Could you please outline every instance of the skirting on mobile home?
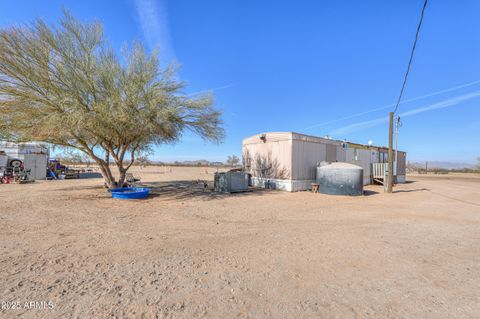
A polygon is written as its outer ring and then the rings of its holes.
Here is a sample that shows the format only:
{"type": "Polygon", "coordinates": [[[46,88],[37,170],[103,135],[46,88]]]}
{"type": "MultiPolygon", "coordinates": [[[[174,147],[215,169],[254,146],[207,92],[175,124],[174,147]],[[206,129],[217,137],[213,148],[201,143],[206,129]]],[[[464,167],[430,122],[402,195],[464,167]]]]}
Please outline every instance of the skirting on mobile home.
{"type": "MultiPolygon", "coordinates": [[[[326,138],[305,135],[292,132],[272,132],[254,135],[243,140],[242,153],[244,167],[252,176],[252,185],[273,188],[289,191],[298,191],[310,189],[316,178],[316,168],[323,162],[346,162],[363,167],[363,185],[372,184],[375,178],[381,181],[384,177],[386,165],[382,164],[388,162],[388,149],[384,147],[358,144],[326,138]]],[[[396,183],[405,183],[406,153],[398,150],[394,172],[396,183]]]]}

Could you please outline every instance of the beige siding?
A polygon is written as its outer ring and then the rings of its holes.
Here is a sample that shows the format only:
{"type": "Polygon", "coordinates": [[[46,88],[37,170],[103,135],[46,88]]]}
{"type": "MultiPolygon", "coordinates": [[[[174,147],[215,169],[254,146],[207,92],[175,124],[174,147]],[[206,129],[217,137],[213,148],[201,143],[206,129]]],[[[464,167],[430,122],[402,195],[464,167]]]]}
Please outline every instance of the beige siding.
{"type": "Polygon", "coordinates": [[[326,161],[329,162],[335,162],[337,159],[337,146],[333,144],[326,144],[326,161]]]}
{"type": "MultiPolygon", "coordinates": [[[[364,167],[364,183],[370,182],[371,163],[382,161],[380,154],[385,152],[385,148],[350,143],[347,149],[342,147],[343,142],[334,140],[288,132],[274,132],[258,134],[244,139],[242,148],[243,162],[245,167],[253,176],[279,179],[302,180],[315,180],[317,163],[324,161],[333,162],[349,162],[364,167]]],[[[398,151],[398,171],[400,175],[405,173],[406,153],[398,151]]]]}
{"type": "Polygon", "coordinates": [[[314,143],[331,144],[337,145],[341,143],[340,142],[336,140],[329,139],[318,137],[300,134],[298,133],[291,133],[293,141],[294,140],[296,140],[301,141],[314,143]]]}
{"type": "Polygon", "coordinates": [[[364,185],[371,184],[371,168],[372,158],[375,158],[376,154],[376,151],[368,149],[362,149],[348,148],[346,151],[346,162],[359,166],[363,168],[363,177],[364,185]]]}
{"type": "Polygon", "coordinates": [[[293,156],[292,179],[297,180],[311,180],[315,179],[317,163],[319,163],[326,160],[326,144],[316,143],[294,140],[293,143],[293,156]]]}
{"type": "Polygon", "coordinates": [[[292,179],[297,180],[312,180],[316,178],[316,170],[317,164],[323,161],[333,162],[338,161],[338,155],[342,155],[341,151],[338,151],[338,148],[341,148],[341,142],[323,138],[293,133],[292,136],[293,141],[292,148],[293,157],[292,164],[292,179]]]}
{"type": "Polygon", "coordinates": [[[337,146],[336,153],[336,161],[339,162],[345,162],[346,160],[346,149],[341,146],[337,146]]]}
{"type": "Polygon", "coordinates": [[[264,143],[261,139],[262,136],[266,136],[265,137],[266,142],[272,142],[290,140],[292,139],[292,134],[294,133],[288,132],[271,132],[269,133],[261,133],[244,139],[243,141],[243,145],[254,144],[264,144],[264,143]]]}
{"type": "Polygon", "coordinates": [[[265,133],[265,142],[260,138],[263,134],[259,134],[244,140],[242,151],[243,162],[246,169],[248,171],[255,177],[262,177],[284,179],[291,179],[292,157],[292,147],[291,134],[281,133],[265,133]]]}

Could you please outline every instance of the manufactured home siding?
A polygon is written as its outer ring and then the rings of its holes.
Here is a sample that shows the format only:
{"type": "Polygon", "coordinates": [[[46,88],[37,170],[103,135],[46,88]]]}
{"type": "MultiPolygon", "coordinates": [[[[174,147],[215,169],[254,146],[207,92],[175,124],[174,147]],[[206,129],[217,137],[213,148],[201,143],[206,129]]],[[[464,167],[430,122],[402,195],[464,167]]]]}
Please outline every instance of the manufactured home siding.
{"type": "Polygon", "coordinates": [[[337,161],[336,150],[337,152],[337,146],[332,144],[327,144],[326,147],[326,161],[329,162],[333,162],[337,161]]]}
{"type": "MultiPolygon", "coordinates": [[[[347,162],[361,166],[364,170],[364,185],[372,182],[371,177],[372,163],[376,163],[386,161],[386,148],[347,142],[289,132],[274,132],[254,135],[243,140],[242,154],[245,168],[255,177],[281,180],[278,185],[289,184],[288,189],[309,189],[311,181],[315,180],[317,165],[322,162],[347,162]],[[265,167],[274,169],[265,176],[265,167]]],[[[398,151],[398,174],[404,176],[405,169],[406,153],[398,151]]]]}
{"type": "Polygon", "coordinates": [[[371,166],[372,156],[374,157],[376,156],[376,152],[369,149],[364,149],[348,148],[346,151],[346,162],[359,166],[363,168],[363,182],[365,186],[371,183],[371,166]]]}
{"type": "Polygon", "coordinates": [[[316,176],[316,170],[317,164],[324,161],[333,162],[338,161],[338,154],[342,155],[341,150],[341,143],[337,141],[319,137],[311,136],[295,133],[292,134],[293,141],[292,146],[293,148],[292,153],[293,157],[292,164],[292,180],[315,180],[316,176]]]}
{"type": "Polygon", "coordinates": [[[336,153],[336,161],[339,162],[345,162],[346,160],[346,149],[341,146],[337,146],[336,153]]]}
{"type": "Polygon", "coordinates": [[[316,168],[318,163],[325,161],[326,157],[326,144],[316,143],[294,140],[293,143],[293,156],[292,179],[295,180],[314,180],[316,175],[316,168]]]}
{"type": "Polygon", "coordinates": [[[254,135],[243,140],[243,145],[256,144],[264,144],[264,143],[261,139],[262,136],[265,136],[265,141],[268,142],[284,141],[293,139],[292,138],[292,133],[290,132],[269,132],[271,133],[266,133],[258,134],[254,135]]]}
{"type": "Polygon", "coordinates": [[[254,176],[274,178],[289,179],[291,178],[292,159],[292,145],[291,134],[281,133],[268,133],[264,134],[259,134],[244,140],[242,152],[243,162],[247,170],[254,176]],[[265,143],[260,137],[265,134],[265,143]],[[266,174],[267,176],[262,176],[266,174]]]}

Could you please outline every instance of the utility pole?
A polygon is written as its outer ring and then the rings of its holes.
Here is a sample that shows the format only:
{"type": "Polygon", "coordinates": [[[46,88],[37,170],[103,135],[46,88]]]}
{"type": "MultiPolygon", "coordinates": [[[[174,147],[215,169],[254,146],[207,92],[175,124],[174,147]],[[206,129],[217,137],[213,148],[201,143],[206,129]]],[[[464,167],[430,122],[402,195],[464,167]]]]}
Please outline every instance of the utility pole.
{"type": "Polygon", "coordinates": [[[387,189],[386,193],[392,193],[393,189],[393,134],[394,116],[394,112],[390,112],[389,115],[389,139],[388,160],[388,168],[387,189]]]}
{"type": "Polygon", "coordinates": [[[393,151],[393,135],[394,115],[397,111],[403,95],[412,63],[416,46],[421,28],[425,10],[428,0],[424,0],[424,2],[421,14],[416,33],[409,60],[400,92],[393,112],[390,112],[389,117],[389,138],[388,161],[388,176],[387,193],[392,193],[393,189],[394,170],[393,151]]]}

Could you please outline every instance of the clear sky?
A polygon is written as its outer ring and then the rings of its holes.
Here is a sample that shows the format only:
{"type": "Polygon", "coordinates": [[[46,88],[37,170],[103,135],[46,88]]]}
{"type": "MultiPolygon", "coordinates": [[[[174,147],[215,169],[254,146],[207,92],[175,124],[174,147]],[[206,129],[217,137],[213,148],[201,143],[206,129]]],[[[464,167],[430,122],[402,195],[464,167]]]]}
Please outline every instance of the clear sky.
{"type": "MultiPolygon", "coordinates": [[[[2,1],[0,13],[0,28],[15,23],[26,23],[39,16],[52,23],[58,21],[63,6],[82,20],[96,19],[103,22],[107,37],[117,49],[138,39],[151,49],[159,46],[164,63],[175,60],[181,63],[180,78],[188,83],[187,94],[213,89],[216,99],[216,106],[224,111],[226,138],[222,145],[208,144],[188,133],[176,146],[164,146],[156,149],[154,159],[167,161],[196,159],[223,160],[230,154],[241,155],[241,139],[258,133],[272,131],[290,131],[366,143],[371,140],[374,144],[387,145],[388,124],[385,119],[397,98],[405,70],[421,9],[424,0],[368,1],[334,1],[174,0],[114,0],[50,1],[23,0],[19,1],[2,1]]],[[[400,106],[403,123],[400,131],[399,148],[408,152],[408,159],[413,161],[434,160],[474,162],[480,151],[480,1],[472,0],[457,1],[431,0],[428,6],[404,98],[407,102],[400,106]]]]}

